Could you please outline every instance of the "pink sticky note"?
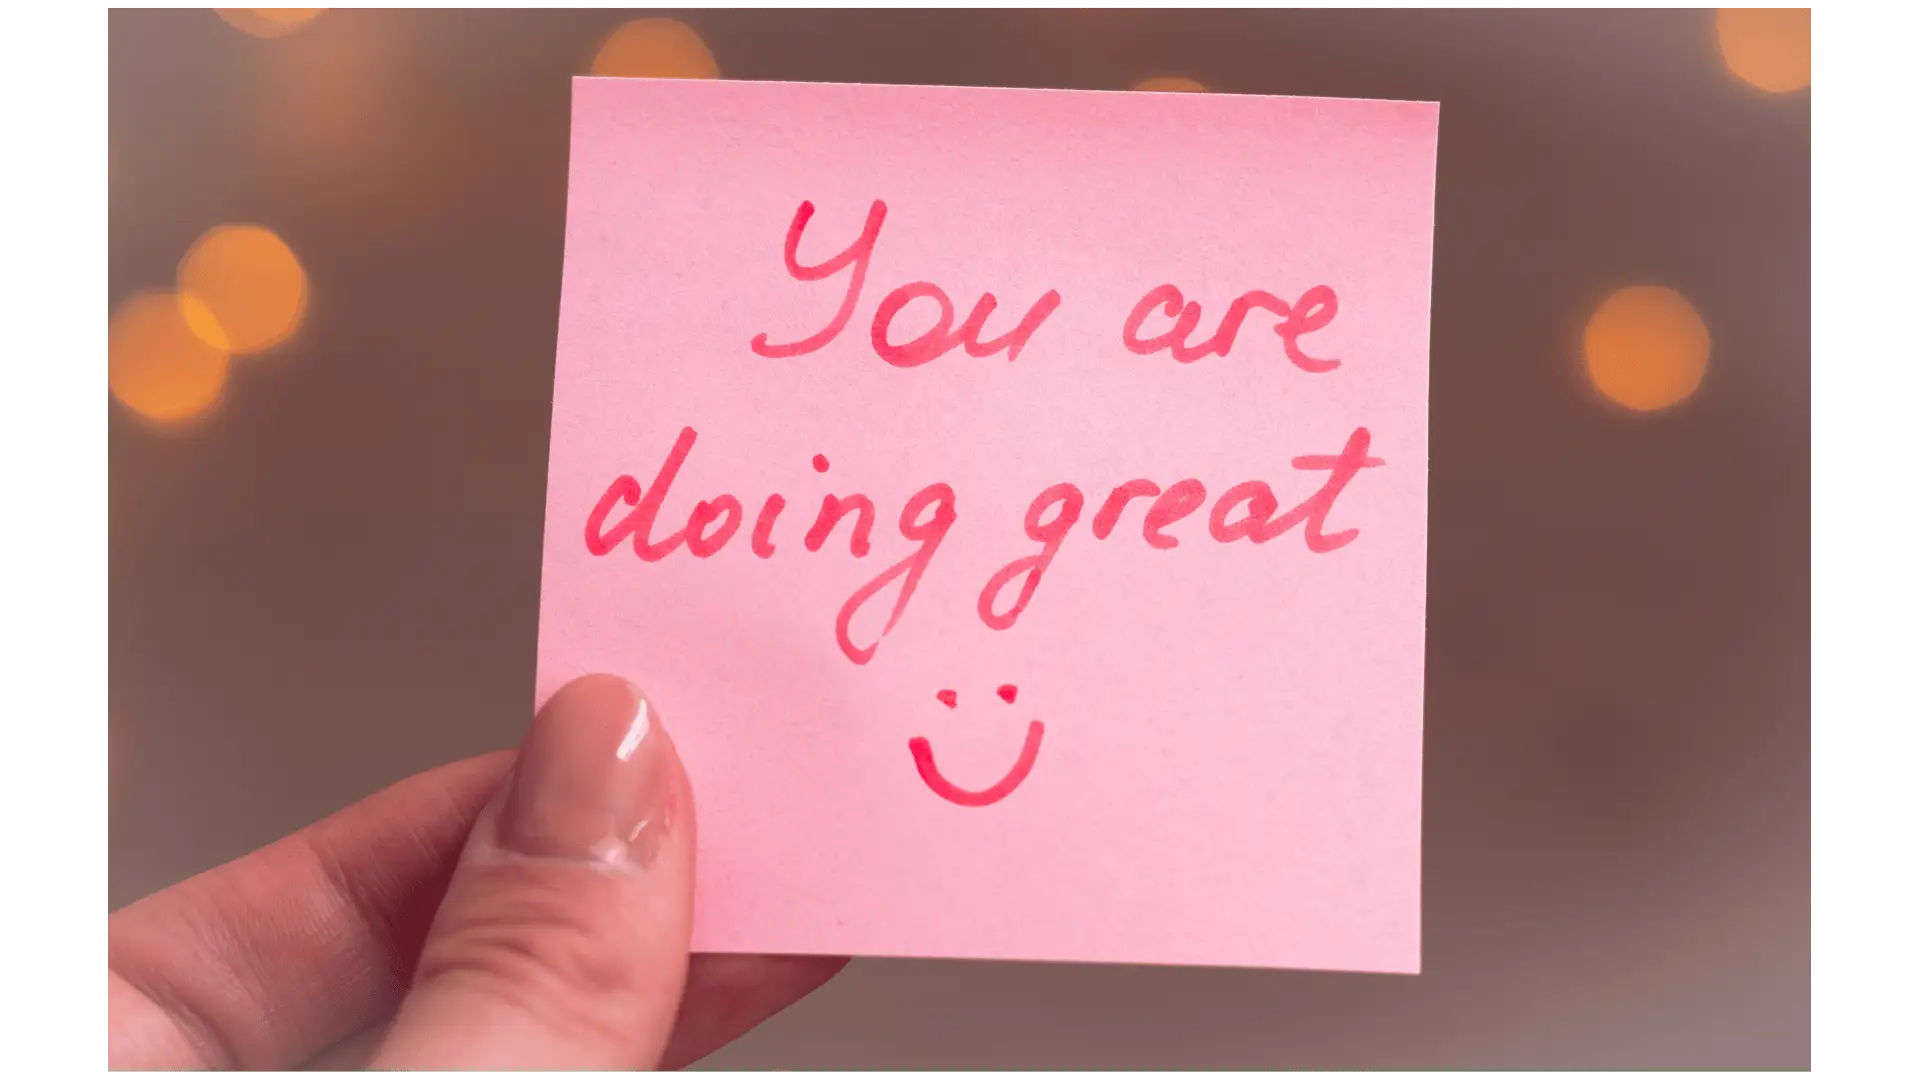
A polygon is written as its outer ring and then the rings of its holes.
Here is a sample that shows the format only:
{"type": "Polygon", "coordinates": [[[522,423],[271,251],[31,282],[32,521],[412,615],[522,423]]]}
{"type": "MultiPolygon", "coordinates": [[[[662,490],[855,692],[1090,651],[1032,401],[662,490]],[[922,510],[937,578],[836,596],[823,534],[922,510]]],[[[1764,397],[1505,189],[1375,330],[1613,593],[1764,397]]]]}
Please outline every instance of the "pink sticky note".
{"type": "Polygon", "coordinates": [[[1418,971],[1429,291],[1437,105],[1216,95],[578,79],[542,578],[537,694],[587,672],[616,672],[644,688],[671,729],[696,789],[699,844],[695,949],[722,952],[935,956],[1418,971]]]}

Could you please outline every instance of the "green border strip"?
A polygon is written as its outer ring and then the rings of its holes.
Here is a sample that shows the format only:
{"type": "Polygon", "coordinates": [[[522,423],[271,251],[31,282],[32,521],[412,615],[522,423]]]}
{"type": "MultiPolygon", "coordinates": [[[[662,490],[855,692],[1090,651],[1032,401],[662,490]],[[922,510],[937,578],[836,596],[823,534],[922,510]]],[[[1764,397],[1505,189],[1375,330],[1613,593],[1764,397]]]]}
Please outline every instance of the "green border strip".
{"type": "MultiPolygon", "coordinates": [[[[1918,237],[1911,208],[1919,186],[1908,111],[1920,11],[1900,0],[1830,0],[1817,15],[1814,168],[1814,657],[1818,1073],[1875,1078],[1906,1072],[1916,968],[1914,844],[1907,823],[1916,821],[1914,708],[1895,679],[1918,635],[1907,621],[1920,599],[1904,555],[1914,515],[1904,502],[1911,482],[1897,472],[1920,388],[1904,318],[1918,237]]],[[[13,932],[8,1060],[40,1077],[101,1067],[99,953],[104,953],[106,689],[106,214],[106,63],[104,6],[41,0],[9,6],[0,79],[6,79],[13,212],[5,261],[12,348],[8,370],[8,478],[18,507],[7,528],[14,564],[6,654],[12,679],[12,783],[6,786],[12,870],[6,905],[13,932]]],[[[525,0],[484,6],[649,7],[598,0],[525,0]]],[[[1683,6],[1651,0],[1616,0],[1606,6],[1683,6]]],[[[792,0],[751,0],[738,6],[795,6],[792,0]]],[[[456,6],[464,0],[415,0],[415,6],[456,6]]],[[[155,0],[122,0],[117,6],[170,6],[155,0]]],[[[348,0],[333,6],[400,6],[348,0]]],[[[1521,0],[1458,6],[1525,6],[1521,0]]],[[[1325,0],[1308,6],[1368,6],[1325,0]]]]}

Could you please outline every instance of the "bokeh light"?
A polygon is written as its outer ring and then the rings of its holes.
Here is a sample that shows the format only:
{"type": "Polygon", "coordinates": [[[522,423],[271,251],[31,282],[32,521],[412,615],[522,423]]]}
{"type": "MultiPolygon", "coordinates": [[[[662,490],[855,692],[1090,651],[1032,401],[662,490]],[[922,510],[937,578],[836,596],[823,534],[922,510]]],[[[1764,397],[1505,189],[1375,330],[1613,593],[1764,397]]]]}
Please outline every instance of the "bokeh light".
{"type": "Polygon", "coordinates": [[[377,219],[395,213],[417,221],[422,212],[448,203],[450,186],[468,181],[457,173],[461,142],[411,95],[421,60],[419,41],[409,38],[403,27],[419,13],[361,10],[293,47],[249,49],[245,82],[251,99],[240,106],[258,140],[247,152],[258,156],[266,189],[296,194],[342,214],[369,215],[364,224],[377,229],[391,224],[377,219]]]}
{"type": "Polygon", "coordinates": [[[1720,51],[1729,69],[1746,82],[1769,92],[1783,93],[1809,86],[1811,76],[1811,13],[1809,9],[1720,9],[1715,20],[1720,51]]]}
{"type": "Polygon", "coordinates": [[[1635,411],[1655,411],[1673,406],[1691,396],[1699,388],[1710,356],[1710,336],[1703,321],[1691,303],[1677,291],[1661,286],[1642,285],[1620,289],[1606,298],[1591,316],[1584,333],[1585,363],[1594,386],[1608,398],[1635,411]]]}
{"type": "Polygon", "coordinates": [[[220,18],[249,35],[261,38],[279,37],[305,26],[327,9],[267,9],[215,9],[220,18]]]}
{"type": "Polygon", "coordinates": [[[628,22],[615,29],[600,46],[591,64],[591,73],[597,76],[713,79],[719,76],[718,64],[706,43],[693,28],[678,20],[662,18],[646,18],[628,22]]]}
{"type": "Polygon", "coordinates": [[[162,422],[182,421],[203,413],[219,399],[228,372],[229,352],[220,345],[206,341],[190,327],[182,310],[198,303],[163,291],[142,292],[127,300],[111,317],[109,331],[109,391],[125,405],[149,419],[162,422]]]}
{"type": "Polygon", "coordinates": [[[1189,77],[1176,75],[1164,75],[1142,79],[1133,85],[1136,90],[1155,92],[1206,92],[1208,88],[1198,81],[1189,77]]]}
{"type": "Polygon", "coordinates": [[[181,296],[197,302],[182,305],[189,326],[206,341],[242,355],[268,348],[289,337],[300,325],[306,309],[308,285],[304,269],[288,246],[271,231],[256,225],[222,225],[204,233],[179,263],[178,288],[181,296]]]}

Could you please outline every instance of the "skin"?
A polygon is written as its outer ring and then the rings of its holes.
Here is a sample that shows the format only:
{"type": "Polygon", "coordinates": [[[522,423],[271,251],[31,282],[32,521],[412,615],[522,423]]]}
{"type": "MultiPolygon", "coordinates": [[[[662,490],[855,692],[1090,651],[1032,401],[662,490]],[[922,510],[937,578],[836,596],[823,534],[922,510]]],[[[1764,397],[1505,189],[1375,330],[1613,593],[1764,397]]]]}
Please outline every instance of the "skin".
{"type": "Polygon", "coordinates": [[[594,675],[562,689],[536,720],[522,750],[469,759],[413,776],[267,847],[134,903],[109,916],[109,1066],[116,1069],[297,1068],[342,1043],[377,1032],[367,1064],[376,1068],[678,1068],[719,1048],[826,981],[846,963],[846,958],[689,955],[694,839],[691,790],[656,716],[645,775],[612,761],[609,749],[631,718],[637,693],[620,680],[594,675]],[[564,785],[573,801],[602,781],[628,800],[637,785],[673,809],[636,857],[612,867],[541,836],[530,842],[512,828],[533,800],[514,785],[516,756],[539,743],[543,761],[582,762],[564,785]]]}

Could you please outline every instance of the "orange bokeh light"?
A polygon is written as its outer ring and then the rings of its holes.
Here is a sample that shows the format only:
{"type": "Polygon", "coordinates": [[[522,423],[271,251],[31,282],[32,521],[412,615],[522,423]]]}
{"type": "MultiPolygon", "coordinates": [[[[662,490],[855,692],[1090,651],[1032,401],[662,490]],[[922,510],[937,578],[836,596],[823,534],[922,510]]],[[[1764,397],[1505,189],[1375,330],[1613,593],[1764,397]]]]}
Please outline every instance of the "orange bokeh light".
{"type": "Polygon", "coordinates": [[[220,18],[249,35],[261,38],[272,38],[282,36],[304,26],[327,9],[215,9],[220,18]]]}
{"type": "Polygon", "coordinates": [[[1667,287],[1643,285],[1619,289],[1606,298],[1591,316],[1584,333],[1585,362],[1592,384],[1608,398],[1635,411],[1655,411],[1673,406],[1695,394],[1704,376],[1710,353],[1710,335],[1698,312],[1683,295],[1667,287]]]}
{"type": "Polygon", "coordinates": [[[1811,77],[1811,13],[1809,9],[1720,9],[1715,19],[1720,51],[1729,69],[1742,79],[1758,88],[1775,93],[1789,92],[1809,86],[1811,77]]]}
{"type": "Polygon", "coordinates": [[[1208,88],[1197,80],[1185,76],[1165,75],[1142,79],[1134,84],[1134,89],[1152,92],[1206,92],[1208,88]]]}
{"type": "Polygon", "coordinates": [[[268,348],[290,337],[304,319],[309,285],[304,270],[290,248],[272,231],[253,225],[222,225],[201,235],[180,262],[177,283],[180,295],[198,302],[182,306],[189,325],[205,340],[242,355],[268,348]]]}
{"type": "Polygon", "coordinates": [[[228,373],[229,355],[226,349],[202,339],[189,325],[182,308],[191,309],[197,302],[164,291],[144,292],[127,300],[111,317],[109,331],[109,391],[126,406],[155,422],[180,422],[205,412],[218,401],[228,373]]]}
{"type": "Polygon", "coordinates": [[[662,18],[647,18],[627,22],[616,29],[603,41],[592,61],[591,72],[595,76],[713,79],[719,76],[717,62],[704,40],[693,28],[678,20],[662,18]]]}

